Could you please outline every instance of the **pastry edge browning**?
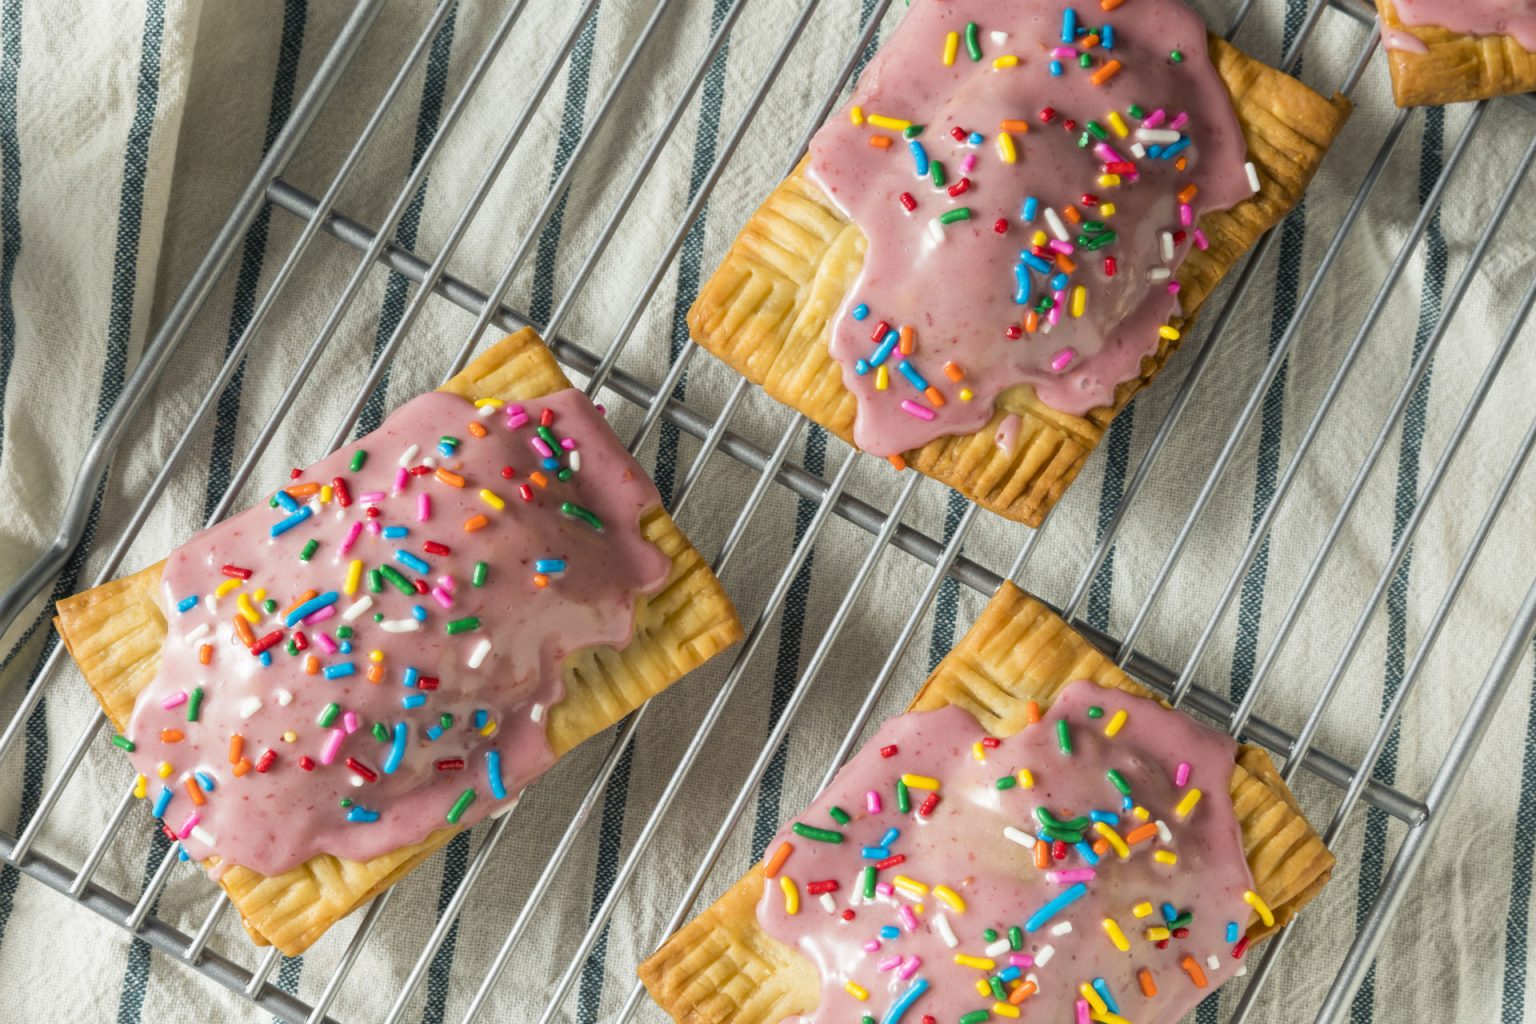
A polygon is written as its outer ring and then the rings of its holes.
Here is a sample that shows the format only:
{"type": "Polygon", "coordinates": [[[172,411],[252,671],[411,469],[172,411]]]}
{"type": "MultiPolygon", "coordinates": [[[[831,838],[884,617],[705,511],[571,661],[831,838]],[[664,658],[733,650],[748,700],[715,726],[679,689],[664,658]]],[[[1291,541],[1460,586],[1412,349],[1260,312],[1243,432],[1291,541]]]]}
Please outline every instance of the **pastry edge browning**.
{"type": "MultiPolygon", "coordinates": [[[[688,315],[692,338],[769,393],[851,443],[857,402],[842,384],[841,369],[827,350],[829,326],[862,267],[865,238],[804,174],[803,162],[749,219],[688,315]]],[[[1295,206],[1351,108],[1341,96],[1330,100],[1213,36],[1210,40],[1211,60],[1228,88],[1262,187],[1255,197],[1199,221],[1211,247],[1192,251],[1178,273],[1188,316],[1173,321],[1182,331],[1225,273],[1260,236],[1295,206]]],[[[1161,369],[1178,342],[1165,340],[1143,359],[1139,376],[1118,386],[1113,406],[1098,408],[1079,418],[1044,406],[1029,384],[1005,390],[989,423],[975,433],[941,438],[903,455],[907,465],[961,491],[985,509],[1037,527],[1077,475],[1110,422],[1161,369]],[[1001,422],[1014,413],[1022,422],[1013,452],[1004,452],[993,441],[1001,422]]]]}
{"type": "Polygon", "coordinates": [[[1536,54],[1523,48],[1513,37],[1506,35],[1471,36],[1436,26],[1411,26],[1402,22],[1391,0],[1375,0],[1382,26],[1413,36],[1427,47],[1425,54],[1389,48],[1386,53],[1394,100],[1398,107],[1429,106],[1484,99],[1536,90],[1536,54]]]}
{"type": "MultiPolygon", "coordinates": [[[[821,985],[813,964],[762,931],[755,915],[764,884],[761,863],[728,889],[718,901],[675,933],[638,969],[639,976],[658,1004],[683,1024],[772,1024],[815,1009],[821,985]]],[[[929,711],[952,703],[966,709],[988,733],[1002,738],[1025,728],[1028,700],[1047,707],[1064,687],[1082,678],[1141,697],[1155,698],[1039,601],[1006,582],[967,634],[932,673],[908,708],[929,711]]],[[[1231,786],[1234,811],[1242,827],[1243,847],[1258,891],[1275,913],[1273,929],[1256,922],[1246,933],[1255,941],[1284,926],[1326,884],[1335,860],[1310,827],[1264,751],[1242,745],[1234,764],[1231,786]]]]}
{"type": "MultiPolygon", "coordinates": [[[[637,599],[634,638],[621,649],[599,644],[571,653],[563,665],[567,696],[549,709],[547,736],[557,758],[634,710],[642,703],[741,638],[741,626],[729,598],[666,511],[657,507],[642,516],[641,532],[671,558],[672,568],[659,593],[637,599]]],[[[326,855],[316,857],[278,876],[265,877],[245,868],[233,867],[220,879],[255,942],[274,945],[290,957],[304,951],[332,925],[404,876],[460,830],[445,826],[423,840],[361,863],[326,855]]],[[[55,625],[110,721],[120,731],[126,726],[137,695],[154,677],[167,627],[156,596],[164,561],[59,602],[55,625]]],[[[541,396],[571,386],[538,334],[527,328],[493,345],[441,389],[472,399],[492,397],[510,401],[541,396]]]]}

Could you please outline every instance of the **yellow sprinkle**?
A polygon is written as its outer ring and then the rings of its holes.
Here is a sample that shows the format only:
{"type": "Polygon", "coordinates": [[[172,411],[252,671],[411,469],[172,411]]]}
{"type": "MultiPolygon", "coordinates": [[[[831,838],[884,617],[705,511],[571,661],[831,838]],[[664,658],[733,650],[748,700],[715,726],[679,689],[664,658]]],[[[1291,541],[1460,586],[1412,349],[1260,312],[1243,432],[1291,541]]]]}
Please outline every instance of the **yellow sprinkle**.
{"type": "Polygon", "coordinates": [[[1005,69],[1014,67],[1018,65],[1019,61],[1018,57],[1014,55],[1003,55],[993,60],[992,65],[994,69],[1005,69]]]}
{"type": "Polygon", "coordinates": [[[959,36],[958,32],[950,31],[946,36],[943,54],[943,64],[946,66],[953,66],[957,56],[959,44],[959,36]]]}
{"type": "Polygon", "coordinates": [[[497,723],[493,721],[488,721],[486,725],[481,729],[479,731],[482,736],[490,736],[495,730],[497,726],[497,723]]]}
{"type": "Polygon", "coordinates": [[[291,730],[284,732],[282,737],[285,742],[291,743],[296,742],[297,734],[291,730]]]}
{"type": "Polygon", "coordinates": [[[221,583],[215,590],[216,597],[222,598],[232,591],[238,588],[242,585],[243,581],[237,578],[230,578],[221,583]]]}
{"type": "Polygon", "coordinates": [[[1091,984],[1084,982],[1079,985],[1079,993],[1096,1014],[1108,1013],[1108,1007],[1091,984]]]}
{"type": "Polygon", "coordinates": [[[173,770],[172,765],[168,762],[161,762],[157,769],[158,776],[163,779],[169,777],[173,770]]]}
{"type": "Polygon", "coordinates": [[[912,879],[903,875],[893,876],[892,883],[896,888],[912,892],[920,896],[925,895],[930,891],[925,884],[912,879]]]}
{"type": "Polygon", "coordinates": [[[487,489],[481,489],[479,495],[484,502],[497,510],[502,510],[505,506],[505,501],[493,492],[487,489]]]}
{"type": "Polygon", "coordinates": [[[133,788],[133,795],[138,798],[142,799],[146,797],[148,781],[144,775],[141,774],[136,776],[135,782],[133,788]]]}
{"type": "Polygon", "coordinates": [[[356,593],[362,577],[363,567],[363,561],[354,559],[350,561],[344,585],[344,591],[348,596],[356,593]]]}
{"type": "Polygon", "coordinates": [[[966,905],[961,897],[946,885],[936,885],[933,889],[934,895],[956,912],[962,912],[966,911],[966,905]]]}
{"type": "Polygon", "coordinates": [[[995,1002],[991,1011],[1000,1016],[1008,1018],[1018,1018],[1021,1016],[1019,1007],[1013,1005],[1005,1002],[995,1002]]]}
{"type": "Polygon", "coordinates": [[[1136,805],[1131,812],[1139,819],[1144,822],[1150,820],[1150,812],[1144,807],[1140,805],[1136,805]]]}
{"type": "Polygon", "coordinates": [[[971,401],[975,395],[969,387],[960,389],[959,395],[962,401],[967,402],[971,401]]]}
{"type": "Polygon", "coordinates": [[[1102,187],[1113,187],[1121,184],[1121,177],[1117,174],[1110,174],[1106,173],[1100,175],[1097,179],[1097,183],[1102,187]]]}
{"type": "Polygon", "coordinates": [[[249,622],[253,624],[260,622],[260,615],[251,604],[248,594],[241,593],[237,599],[237,607],[241,616],[249,622]]]}
{"type": "Polygon", "coordinates": [[[1120,137],[1127,137],[1128,133],[1128,129],[1120,114],[1116,111],[1111,110],[1106,117],[1113,131],[1120,137]]]}
{"type": "Polygon", "coordinates": [[[985,761],[985,748],[979,740],[973,743],[972,753],[975,760],[980,761],[985,761]]]}
{"type": "Polygon", "coordinates": [[[850,120],[856,126],[862,125],[865,119],[862,107],[855,105],[850,110],[850,120]]]}
{"type": "Polygon", "coordinates": [[[800,900],[798,890],[794,882],[787,876],[781,876],[779,880],[784,897],[785,911],[789,916],[798,914],[800,900]]]}
{"type": "Polygon", "coordinates": [[[1154,912],[1154,907],[1148,900],[1138,904],[1133,907],[1133,915],[1139,919],[1149,916],[1154,912]]]}
{"type": "Polygon", "coordinates": [[[1107,1010],[1101,1014],[1099,1014],[1093,1018],[1099,1024],[1131,1024],[1128,1020],[1122,1016],[1107,1010]]]}
{"type": "Polygon", "coordinates": [[[1153,855],[1153,859],[1160,863],[1171,865],[1177,863],[1177,855],[1168,850],[1158,850],[1153,855]]]}
{"type": "Polygon", "coordinates": [[[1171,937],[1171,932],[1168,928],[1160,926],[1156,926],[1147,929],[1146,934],[1147,940],[1151,942],[1157,942],[1166,940],[1171,937]]]}
{"type": "Polygon", "coordinates": [[[1099,211],[1102,218],[1107,218],[1114,215],[1116,208],[1112,202],[1105,202],[1100,204],[1099,211]]]}
{"type": "Polygon", "coordinates": [[[483,398],[475,400],[474,404],[478,408],[483,408],[488,406],[492,408],[500,408],[505,405],[505,401],[495,398],[483,398]]]}
{"type": "Polygon", "coordinates": [[[901,775],[901,780],[909,789],[932,790],[940,789],[940,781],[931,777],[908,773],[901,775]]]}
{"type": "Polygon", "coordinates": [[[1105,918],[1102,922],[1103,930],[1118,950],[1125,952],[1129,950],[1130,944],[1117,922],[1111,918],[1105,918]]]}
{"type": "Polygon", "coordinates": [[[1041,230],[1036,230],[1031,240],[1033,245],[1040,246],[1046,245],[1049,239],[1045,231],[1041,230]]]}
{"type": "Polygon", "coordinates": [[[964,954],[954,954],[954,962],[959,965],[985,971],[992,971],[996,966],[995,961],[989,958],[972,956],[964,954]]]}
{"type": "Polygon", "coordinates": [[[1094,830],[1108,842],[1121,860],[1127,859],[1130,853],[1129,848],[1121,836],[1110,826],[1104,822],[1094,822],[1094,830]]]}
{"type": "Polygon", "coordinates": [[[1112,738],[1116,736],[1124,726],[1128,718],[1127,712],[1123,709],[1116,712],[1105,727],[1104,734],[1108,737],[1112,738]]]}
{"type": "Polygon", "coordinates": [[[1159,328],[1159,336],[1167,340],[1178,340],[1181,336],[1179,331],[1170,325],[1164,325],[1159,328]]]}
{"type": "Polygon", "coordinates": [[[382,650],[375,649],[369,653],[369,660],[376,663],[382,662],[384,658],[384,654],[382,650]]]}
{"type": "Polygon", "coordinates": [[[1190,788],[1175,809],[1176,815],[1181,819],[1186,817],[1191,813],[1202,797],[1202,791],[1197,788],[1190,788]]]}
{"type": "Polygon", "coordinates": [[[1019,784],[1026,789],[1032,789],[1035,784],[1033,774],[1027,769],[1020,769],[1016,776],[1019,784]]]}
{"type": "Polygon", "coordinates": [[[1244,893],[1244,899],[1260,916],[1261,920],[1265,927],[1271,927],[1275,921],[1272,911],[1262,898],[1256,892],[1248,891],[1244,893]]]}
{"type": "Polygon", "coordinates": [[[856,999],[860,1001],[867,1001],[869,995],[867,989],[854,982],[850,981],[845,984],[845,990],[856,999]]]}
{"type": "Polygon", "coordinates": [[[883,364],[877,368],[876,387],[878,391],[884,391],[888,389],[889,385],[889,370],[887,366],[883,364]]]}
{"type": "Polygon", "coordinates": [[[1017,151],[1011,135],[1006,132],[999,132],[996,138],[996,142],[998,153],[1002,161],[1007,164],[1014,164],[1017,159],[1017,151]]]}
{"type": "Polygon", "coordinates": [[[872,114],[867,117],[868,123],[876,127],[899,132],[903,132],[912,125],[912,121],[901,119],[893,118],[882,115],[872,114]]]}
{"type": "Polygon", "coordinates": [[[1076,285],[1073,290],[1071,310],[1072,316],[1075,318],[1081,317],[1085,311],[1086,303],[1086,288],[1082,285],[1076,285]]]}
{"type": "Polygon", "coordinates": [[[975,986],[979,995],[986,997],[992,995],[990,987],[987,981],[983,979],[976,979],[975,986]]]}
{"type": "Polygon", "coordinates": [[[332,500],[333,490],[331,485],[327,484],[321,487],[319,496],[322,504],[327,504],[332,500]]]}
{"type": "Polygon", "coordinates": [[[265,588],[258,588],[254,593],[254,599],[258,601],[266,600],[267,592],[265,588]]]}

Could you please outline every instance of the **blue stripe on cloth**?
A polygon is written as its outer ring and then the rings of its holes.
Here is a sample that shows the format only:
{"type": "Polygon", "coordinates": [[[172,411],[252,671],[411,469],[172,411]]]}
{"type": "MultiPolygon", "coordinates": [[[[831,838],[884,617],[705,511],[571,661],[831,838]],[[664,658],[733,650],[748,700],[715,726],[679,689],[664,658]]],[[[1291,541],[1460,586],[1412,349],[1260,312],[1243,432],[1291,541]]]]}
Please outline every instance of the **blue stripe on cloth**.
{"type": "MultiPolygon", "coordinates": [[[[1405,410],[1399,451],[1392,540],[1394,549],[1417,504],[1420,458],[1433,373],[1432,364],[1412,394],[1405,410]]],[[[1387,594],[1387,636],[1382,699],[1383,714],[1395,697],[1403,679],[1407,642],[1408,582],[1413,556],[1410,548],[1390,582],[1387,594]]],[[[1417,360],[1439,320],[1448,261],[1448,247],[1441,228],[1440,210],[1435,211],[1427,227],[1424,280],[1410,365],[1417,360]]],[[[1357,891],[1356,923],[1358,928],[1375,904],[1385,866],[1388,823],[1386,814],[1373,806],[1367,811],[1357,891]]],[[[1421,207],[1441,172],[1444,122],[1443,107],[1426,108],[1419,167],[1418,197],[1421,207]]],[[[1373,963],[1350,1008],[1353,1024],[1365,1024],[1374,1018],[1375,972],[1373,963]]],[[[1394,725],[1377,763],[1373,778],[1387,786],[1395,782],[1400,733],[1394,725]]]]}
{"type": "Polygon", "coordinates": [[[1527,702],[1525,739],[1522,754],[1520,796],[1516,815],[1509,901],[1505,927],[1505,943],[1501,998],[1501,1024],[1522,1024],[1525,1020],[1525,996],[1528,965],[1529,927],[1533,863],[1536,858],[1536,684],[1533,684],[1533,696],[1527,702]]]}
{"type": "MultiPolygon", "coordinates": [[[[933,624],[930,631],[927,672],[932,673],[954,645],[957,626],[959,595],[959,583],[954,575],[946,575],[941,582],[935,599],[933,624]]],[[[952,488],[947,494],[945,518],[943,528],[942,541],[945,548],[951,543],[968,504],[964,496],[952,488]]]]}
{"type": "Polygon", "coordinates": [[[16,265],[21,252],[22,230],[19,208],[22,178],[22,163],[18,124],[18,83],[22,52],[22,0],[5,0],[0,6],[0,456],[4,450],[4,412],[8,385],[15,352],[16,323],[12,292],[16,265]]]}
{"type": "MultiPolygon", "coordinates": [[[[408,173],[416,169],[437,132],[447,83],[458,9],[456,5],[436,33],[429,52],[408,173]]],[[[393,270],[388,277],[369,366],[377,362],[383,349],[403,318],[410,280],[393,270]]],[[[415,250],[422,212],[431,180],[429,172],[421,181],[403,213],[395,232],[394,243],[407,251],[415,250]]],[[[390,379],[390,370],[386,367],[364,405],[355,428],[356,437],[376,430],[382,421],[390,379]]]]}
{"type": "MultiPolygon", "coordinates": [[[[1095,546],[1102,542],[1105,534],[1123,499],[1123,491],[1130,458],[1130,444],[1133,436],[1136,406],[1133,400],[1112,422],[1106,443],[1106,462],[1102,481],[1096,529],[1095,546]]],[[[1096,629],[1107,630],[1109,626],[1112,597],[1115,550],[1112,546],[1090,585],[1086,610],[1086,622],[1096,629]]]]}

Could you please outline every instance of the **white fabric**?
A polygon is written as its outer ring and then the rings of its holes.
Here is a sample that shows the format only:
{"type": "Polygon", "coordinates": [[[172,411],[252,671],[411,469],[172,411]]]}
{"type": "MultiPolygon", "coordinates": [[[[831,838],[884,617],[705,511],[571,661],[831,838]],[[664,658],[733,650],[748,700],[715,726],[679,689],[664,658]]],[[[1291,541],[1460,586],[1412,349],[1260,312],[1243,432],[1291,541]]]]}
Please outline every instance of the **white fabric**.
{"type": "MultiPolygon", "coordinates": [[[[8,299],[16,319],[0,456],[0,583],[8,583],[47,544],[89,437],[114,338],[132,367],[259,160],[282,64],[283,3],[6,0],[4,14],[21,19],[17,113],[20,243],[8,299]],[[144,62],[157,92],[148,129],[141,223],[127,225],[124,208],[144,62]],[[114,258],[128,230],[138,231],[114,300],[114,258]],[[145,58],[145,26],[164,18],[157,56],[145,58]]],[[[1531,786],[1531,666],[1527,657],[1386,945],[1362,1019],[1523,1020],[1532,997],[1524,984],[1528,900],[1531,786]]],[[[815,650],[870,542],[868,533],[834,517],[784,618],[775,616],[618,906],[595,988],[563,1004],[569,1020],[605,1019],[621,1005],[767,735],[776,671],[790,681],[815,650]]],[[[1285,270],[1307,283],[1394,118],[1381,53],[1374,54],[1355,95],[1357,111],[1308,196],[1300,253],[1271,250],[1136,506],[1114,555],[1108,627],[1123,636],[1287,317],[1285,270]]],[[[1425,482],[1530,278],[1535,217],[1526,188],[1464,300],[1433,366],[1421,452],[1394,433],[1258,705],[1261,717],[1299,731],[1389,553],[1400,473],[1425,482]]],[[[13,1020],[265,1020],[269,1015],[157,952],[147,961],[122,929],[32,879],[21,880],[0,942],[0,993],[13,1020]]],[[[1360,758],[1376,725],[1395,644],[1411,659],[1530,417],[1536,349],[1526,328],[1418,533],[1403,598],[1403,637],[1378,613],[1317,736],[1318,747],[1348,762],[1360,758]]],[[[484,1020],[535,1020],[587,922],[603,860],[601,831],[621,824],[626,857],[736,657],[734,651],[657,699],[637,737],[626,795],[598,805],[497,987],[484,1020]]],[[[734,129],[799,7],[788,0],[753,0],[732,35],[724,72],[718,147],[699,103],[692,103],[560,332],[599,354],[609,348],[690,198],[689,187],[734,129]]],[[[1438,278],[1418,248],[1279,516],[1256,606],[1262,656],[1408,370],[1423,290],[1438,278]]],[[[1536,566],[1536,502],[1529,473],[1517,485],[1408,703],[1396,752],[1398,786],[1422,796],[1536,566]]],[[[777,803],[751,804],[703,893],[711,899],[749,864],[754,825],[768,834],[807,801],[931,572],[896,550],[884,555],[796,719],[777,803]]],[[[1427,117],[1415,112],[1305,322],[1275,400],[1266,410],[1283,470],[1418,209],[1427,117]]],[[[490,860],[455,934],[451,965],[417,989],[404,1019],[458,1020],[609,745],[595,740],[530,791],[490,860]]],[[[705,47],[712,4],[675,3],[584,163],[563,213],[552,287],[557,306],[705,47]]],[[[855,35],[860,4],[831,2],[816,14],[709,201],[701,251],[686,244],[682,262],[708,274],[749,212],[783,172],[855,35]]],[[[431,259],[579,8],[564,1],[532,4],[432,168],[413,250],[431,259]]],[[[115,462],[80,587],[91,580],[211,381],[240,312],[238,253],[115,462]]],[[[1248,536],[1265,457],[1255,423],[1142,633],[1141,650],[1172,665],[1187,655],[1248,536]]],[[[250,447],[357,262],[352,249],[321,237],[265,323],[242,376],[231,470],[250,447]]],[[[386,274],[372,269],[240,501],[319,455],[361,382],[389,296],[386,274]]],[[[1300,923],[1253,1019],[1293,1022],[1313,1015],[1370,896],[1359,879],[1370,832],[1362,809],[1342,826],[1337,876],[1300,923]]],[[[563,67],[449,269],[486,289],[521,242],[551,183],[572,77],[563,67]]],[[[387,9],[285,176],[320,195],[428,14],[425,3],[387,9]]],[[[382,1018],[436,919],[445,874],[463,870],[439,854],[400,886],[332,1009],[344,1022],[382,1018]]],[[[1496,102],[1452,184],[1443,218],[1449,295],[1533,129],[1532,113],[1496,102]]],[[[41,832],[36,853],[75,869],[88,852],[132,779],[126,762],[98,735],[41,832]]],[[[1111,453],[1102,447],[1040,537],[1021,582],[1056,604],[1068,598],[1093,548],[1111,453]]],[[[13,829],[28,771],[51,782],[96,705],[68,665],[47,682],[45,715],[0,765],[0,820],[13,829]]],[[[418,69],[339,204],[353,219],[378,225],[408,172],[423,94],[433,91],[418,69]]],[[[722,573],[749,624],[772,591],[795,540],[796,498],[774,485],[722,573]]],[[[212,415],[123,564],[124,572],[153,562],[201,524],[212,463],[212,415]]],[[[423,308],[389,377],[388,407],[437,383],[473,318],[435,298],[423,308]]],[[[714,559],[757,475],[717,454],[678,519],[707,557],[714,559]]],[[[651,387],[662,379],[689,285],[672,266],[640,317],[619,366],[651,387]]],[[[961,586],[953,616],[924,614],[875,714],[896,712],[985,598],[961,586]]],[[[610,0],[599,12],[585,102],[570,104],[590,121],[652,8],[636,0],[610,0]]],[[[1367,37],[1361,24],[1330,10],[1306,52],[1305,80],[1330,90],[1343,79],[1367,37]]],[[[134,902],[145,880],[152,819],[135,804],[94,881],[134,902]]],[[[1126,470],[1137,466],[1205,337],[1201,331],[1135,406],[1126,470]]],[[[448,66],[446,112],[502,10],[477,3],[456,12],[448,66]]],[[[313,1002],[345,951],[356,917],[271,977],[313,1002]]],[[[191,866],[174,867],[157,912],[190,935],[203,922],[217,890],[191,866]]],[[[967,536],[966,557],[1005,573],[1029,531],[982,513],[967,536]]],[[[315,3],[305,16],[296,82],[303,89],[348,11],[344,3],[315,3]]],[[[791,417],[749,388],[731,428],[770,451],[791,417]]],[[[689,366],[687,404],[712,418],[737,377],[702,353],[689,366]]],[[[1201,684],[1225,694],[1243,648],[1234,609],[1202,662],[1201,684]]],[[[1263,0],[1236,41],[1271,62],[1281,53],[1283,3],[1263,0]]],[[[7,722],[44,648],[39,628],[5,668],[0,699],[7,722]]],[[[885,509],[904,482],[879,461],[861,459],[848,491],[885,509]]],[[[274,211],[256,295],[263,295],[303,225],[274,211]]],[[[924,481],[905,517],[911,527],[942,537],[947,494],[924,481]]],[[[249,969],[262,958],[226,913],[208,949],[249,969]]],[[[1296,790],[1322,829],[1341,792],[1303,772],[1296,790]]],[[[512,305],[537,307],[537,246],[511,288],[512,305]]],[[[605,396],[623,437],[632,436],[641,414],[611,392],[605,396]]],[[[1464,105],[1444,116],[1448,153],[1470,112],[1464,105]]],[[[699,446],[688,439],[676,466],[680,484],[699,446]]],[[[655,431],[640,456],[649,469],[661,460],[655,431]]],[[[1388,857],[1405,833],[1396,822],[1385,830],[1388,857]]],[[[829,480],[848,449],[828,444],[829,480]]],[[[804,437],[791,444],[790,462],[806,462],[804,437]]]]}

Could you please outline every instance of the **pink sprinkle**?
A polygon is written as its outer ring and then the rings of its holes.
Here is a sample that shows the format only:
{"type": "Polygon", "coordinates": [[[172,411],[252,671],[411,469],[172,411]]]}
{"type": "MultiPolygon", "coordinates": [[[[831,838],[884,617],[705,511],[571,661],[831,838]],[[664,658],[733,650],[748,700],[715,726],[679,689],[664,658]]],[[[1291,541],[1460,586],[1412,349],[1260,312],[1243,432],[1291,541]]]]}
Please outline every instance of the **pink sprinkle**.
{"type": "Polygon", "coordinates": [[[903,956],[898,954],[887,957],[877,964],[877,969],[883,972],[895,969],[903,962],[903,956]]]}
{"type": "Polygon", "coordinates": [[[348,553],[360,535],[362,528],[362,521],[355,521],[351,526],[339,549],[340,553],[344,555],[348,553]]]}
{"type": "Polygon", "coordinates": [[[1051,239],[1048,244],[1051,249],[1066,255],[1072,255],[1075,251],[1075,247],[1069,242],[1058,239],[1051,239]]]}
{"type": "Polygon", "coordinates": [[[1075,1001],[1075,1024],[1091,1024],[1091,1017],[1088,1004],[1085,999],[1080,998],[1075,1001]]]}
{"type": "Polygon", "coordinates": [[[316,641],[323,650],[328,654],[335,654],[339,649],[337,643],[326,633],[321,632],[316,635],[316,641]]]}
{"type": "Polygon", "coordinates": [[[1035,964],[1034,958],[1031,955],[1022,953],[1010,953],[1009,960],[1010,965],[1022,968],[1032,968],[1035,964]]]}
{"type": "Polygon", "coordinates": [[[370,503],[380,501],[386,497],[385,492],[376,491],[361,494],[358,499],[365,503],[370,503]]]}
{"type": "Polygon", "coordinates": [[[878,939],[872,939],[864,941],[862,948],[868,952],[876,952],[883,947],[878,939]]]}
{"type": "Polygon", "coordinates": [[[1179,205],[1179,217],[1181,225],[1185,226],[1189,226],[1193,220],[1191,207],[1184,202],[1179,205]]]}
{"type": "Polygon", "coordinates": [[[1047,871],[1045,876],[1048,882],[1054,884],[1069,885],[1093,880],[1096,876],[1095,870],[1087,868],[1056,871],[1047,871]]]}
{"type": "Polygon", "coordinates": [[[1196,228],[1193,233],[1193,238],[1197,248],[1203,251],[1207,249],[1209,244],[1207,239],[1202,230],[1196,228]]]}
{"type": "Polygon", "coordinates": [[[1111,146],[1107,143],[1103,142],[1098,142],[1094,149],[1095,154],[1103,161],[1107,163],[1121,163],[1128,162],[1111,146]]]}
{"type": "Polygon", "coordinates": [[[376,519],[369,519],[367,526],[368,532],[373,536],[381,536],[382,528],[380,521],[376,519]]]}
{"type": "Polygon", "coordinates": [[[409,480],[409,473],[406,467],[397,467],[393,485],[393,489],[398,492],[405,489],[409,480]]]}
{"type": "Polygon", "coordinates": [[[906,904],[902,904],[899,908],[898,913],[904,927],[910,932],[915,932],[918,927],[918,923],[915,914],[910,906],[906,904]]]}
{"type": "Polygon", "coordinates": [[[165,709],[171,709],[186,703],[188,696],[185,691],[180,691],[162,700],[161,706],[165,709]]]}
{"type": "Polygon", "coordinates": [[[974,170],[977,162],[977,157],[974,152],[966,155],[963,159],[961,163],[962,172],[967,174],[974,170]]]}
{"type": "Polygon", "coordinates": [[[1181,762],[1177,767],[1175,777],[1175,782],[1177,786],[1181,788],[1187,785],[1191,772],[1191,765],[1187,762],[1181,762]]]}
{"type": "Polygon", "coordinates": [[[526,407],[520,404],[515,404],[507,407],[507,413],[509,417],[514,416],[526,416],[526,407]]]}
{"type": "Polygon", "coordinates": [[[417,509],[417,522],[425,522],[430,519],[432,510],[430,496],[426,493],[422,493],[418,495],[417,509]]]}
{"type": "Polygon", "coordinates": [[[1167,292],[1171,295],[1177,295],[1180,290],[1180,284],[1176,281],[1170,281],[1166,286],[1167,292]]]}
{"type": "Polygon", "coordinates": [[[1062,293],[1058,293],[1058,302],[1050,311],[1047,316],[1048,323],[1054,326],[1060,322],[1062,312],[1064,305],[1059,298],[1062,293]]]}
{"type": "Polygon", "coordinates": [[[567,437],[560,440],[561,448],[566,451],[571,451],[575,450],[576,446],[574,439],[567,437]]]}
{"type": "Polygon", "coordinates": [[[1065,371],[1071,364],[1077,355],[1074,350],[1070,348],[1062,348],[1052,359],[1050,366],[1052,370],[1059,373],[1065,371]]]}
{"type": "Polygon", "coordinates": [[[345,735],[341,728],[332,729],[321,752],[320,759],[321,763],[328,765],[333,762],[339,750],[345,735]]]}
{"type": "Polygon", "coordinates": [[[332,617],[336,614],[336,607],[334,604],[323,607],[302,620],[305,625],[313,625],[326,620],[332,617]]]}
{"type": "Polygon", "coordinates": [[[513,430],[519,429],[529,423],[529,419],[526,415],[520,414],[509,416],[507,423],[508,429],[513,430]]]}
{"type": "Polygon", "coordinates": [[[898,972],[898,976],[903,980],[909,980],[920,968],[922,964],[921,958],[914,955],[908,957],[906,965],[898,972]]]}
{"type": "Polygon", "coordinates": [[[1158,108],[1149,115],[1143,122],[1143,126],[1149,129],[1153,129],[1159,126],[1166,120],[1167,116],[1166,111],[1162,108],[1158,108]]]}
{"type": "Polygon", "coordinates": [[[894,889],[890,883],[884,882],[880,882],[875,886],[877,894],[884,896],[889,896],[893,894],[894,889]]]}
{"type": "Polygon", "coordinates": [[[438,576],[438,582],[443,589],[451,594],[454,590],[456,586],[456,582],[453,576],[449,575],[438,576]]]}
{"type": "Polygon", "coordinates": [[[190,836],[192,831],[200,823],[200,816],[196,813],[191,813],[177,832],[178,839],[185,840],[190,836]]]}
{"type": "Polygon", "coordinates": [[[1175,116],[1169,124],[1170,128],[1176,130],[1181,129],[1189,120],[1187,112],[1181,112],[1175,116]]]}
{"type": "Polygon", "coordinates": [[[931,410],[910,400],[902,400],[901,404],[901,408],[910,415],[926,421],[932,421],[935,417],[935,413],[931,410]]]}
{"type": "Polygon", "coordinates": [[[451,595],[440,586],[432,589],[432,595],[442,607],[447,608],[453,607],[453,599],[451,595]]]}
{"type": "Polygon", "coordinates": [[[882,801],[880,795],[877,791],[871,790],[866,795],[866,806],[869,813],[874,814],[879,814],[882,810],[882,801]]]}
{"type": "Polygon", "coordinates": [[[547,458],[553,456],[554,452],[542,438],[535,436],[529,439],[530,447],[540,455],[547,458]]]}
{"type": "Polygon", "coordinates": [[[343,726],[347,734],[351,734],[357,731],[359,727],[359,719],[354,711],[349,710],[343,714],[343,726]]]}
{"type": "Polygon", "coordinates": [[[1063,45],[1055,47],[1051,52],[1051,56],[1058,59],[1073,58],[1077,57],[1077,51],[1071,47],[1063,45]]]}

